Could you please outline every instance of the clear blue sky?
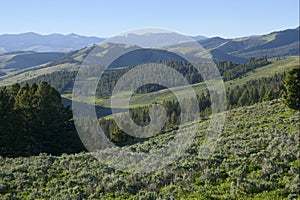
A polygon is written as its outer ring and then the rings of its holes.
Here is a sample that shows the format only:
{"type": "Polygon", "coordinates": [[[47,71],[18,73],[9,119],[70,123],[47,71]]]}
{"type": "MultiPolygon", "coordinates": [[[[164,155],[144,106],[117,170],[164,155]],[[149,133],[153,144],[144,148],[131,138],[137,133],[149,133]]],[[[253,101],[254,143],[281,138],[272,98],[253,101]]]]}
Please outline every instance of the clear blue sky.
{"type": "Polygon", "coordinates": [[[193,0],[116,0],[6,0],[2,0],[0,4],[0,34],[9,33],[36,32],[41,34],[60,33],[66,34],[70,33],[74,33],[82,35],[92,35],[106,37],[116,34],[134,29],[148,27],[156,27],[169,29],[190,35],[219,36],[228,38],[258,34],[262,34],[299,26],[299,0],[193,0]]]}

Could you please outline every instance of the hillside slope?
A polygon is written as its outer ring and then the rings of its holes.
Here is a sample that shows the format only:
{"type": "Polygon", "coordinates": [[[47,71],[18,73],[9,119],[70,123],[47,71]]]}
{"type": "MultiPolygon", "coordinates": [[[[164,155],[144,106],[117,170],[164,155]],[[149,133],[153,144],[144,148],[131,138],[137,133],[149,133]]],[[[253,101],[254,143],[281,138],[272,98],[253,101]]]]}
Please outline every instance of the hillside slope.
{"type": "MultiPolygon", "coordinates": [[[[258,57],[264,55],[266,55],[271,58],[274,57],[282,57],[286,56],[299,55],[299,27],[294,29],[288,29],[286,30],[273,32],[265,35],[246,37],[231,39],[225,39],[218,37],[211,38],[199,41],[202,46],[212,52],[217,51],[221,52],[225,55],[229,56],[228,55],[242,59],[253,57],[258,57]]],[[[221,60],[226,60],[226,57],[219,56],[218,59],[221,60]]]]}
{"type": "MultiPolygon", "coordinates": [[[[193,144],[179,160],[166,168],[155,172],[144,174],[133,174],[116,170],[99,162],[87,152],[74,155],[64,155],[58,157],[42,154],[40,156],[14,159],[0,157],[1,178],[0,187],[0,199],[18,198],[23,199],[152,199],[242,199],[291,199],[299,197],[299,177],[300,167],[298,158],[299,148],[299,128],[300,124],[299,113],[286,107],[281,101],[275,100],[233,110],[226,112],[227,119],[222,134],[217,137],[213,152],[209,157],[198,154],[199,150],[204,142],[209,120],[187,126],[184,130],[187,134],[194,130],[193,126],[200,126],[193,144]]],[[[172,131],[128,147],[122,147],[137,152],[147,152],[160,147],[173,138],[175,132],[172,131]]]]}
{"type": "Polygon", "coordinates": [[[54,52],[39,52],[41,53],[35,52],[27,51],[25,52],[18,52],[8,53],[0,55],[0,70],[5,71],[16,71],[44,64],[51,62],[60,58],[64,56],[65,55],[64,53],[54,52]]]}

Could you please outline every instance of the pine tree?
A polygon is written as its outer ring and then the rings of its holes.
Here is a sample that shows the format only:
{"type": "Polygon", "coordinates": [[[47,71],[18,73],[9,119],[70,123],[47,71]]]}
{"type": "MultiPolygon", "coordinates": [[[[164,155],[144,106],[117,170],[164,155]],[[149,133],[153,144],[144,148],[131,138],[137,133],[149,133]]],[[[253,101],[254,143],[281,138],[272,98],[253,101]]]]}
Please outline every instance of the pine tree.
{"type": "MultiPolygon", "coordinates": [[[[21,155],[25,155],[26,142],[28,141],[24,137],[23,130],[24,130],[22,114],[18,112],[19,111],[14,109],[14,104],[15,100],[14,97],[18,92],[17,87],[13,87],[14,93],[12,93],[12,88],[8,91],[5,87],[0,89],[0,146],[0,155],[11,156],[16,154],[21,155]]],[[[13,85],[16,86],[18,85],[13,85]]]]}
{"type": "Polygon", "coordinates": [[[238,101],[238,105],[241,106],[249,105],[250,104],[249,99],[249,91],[246,89],[245,89],[238,101]]]}
{"type": "Polygon", "coordinates": [[[291,69],[287,72],[285,82],[286,92],[284,95],[285,102],[287,106],[291,108],[296,110],[300,110],[300,66],[291,69]]]}
{"type": "Polygon", "coordinates": [[[33,83],[30,87],[26,82],[21,88],[19,84],[14,84],[7,89],[6,87],[0,87],[0,155],[9,156],[27,156],[37,154],[41,152],[50,153],[55,155],[59,155],[62,153],[73,153],[85,150],[76,132],[72,117],[72,113],[70,109],[64,107],[61,103],[61,98],[58,92],[46,82],[42,82],[39,86],[33,83]]]}

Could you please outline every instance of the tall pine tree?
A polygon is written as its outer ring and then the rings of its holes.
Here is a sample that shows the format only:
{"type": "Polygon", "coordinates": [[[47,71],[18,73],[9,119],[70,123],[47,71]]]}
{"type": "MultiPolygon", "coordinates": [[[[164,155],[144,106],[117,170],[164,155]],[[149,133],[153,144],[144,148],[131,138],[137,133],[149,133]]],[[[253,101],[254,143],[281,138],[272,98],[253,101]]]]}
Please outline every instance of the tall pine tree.
{"type": "Polygon", "coordinates": [[[284,84],[286,88],[286,92],[284,95],[285,102],[287,106],[291,108],[296,110],[300,110],[300,66],[299,66],[289,70],[286,75],[285,84],[284,84]]]}

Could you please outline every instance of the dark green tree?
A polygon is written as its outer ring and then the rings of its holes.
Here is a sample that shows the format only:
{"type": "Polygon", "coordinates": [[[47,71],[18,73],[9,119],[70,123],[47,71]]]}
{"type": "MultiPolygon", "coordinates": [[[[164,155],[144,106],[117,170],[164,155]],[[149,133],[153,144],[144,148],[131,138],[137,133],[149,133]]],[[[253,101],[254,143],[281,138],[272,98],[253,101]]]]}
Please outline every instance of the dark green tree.
{"type": "Polygon", "coordinates": [[[23,156],[36,155],[42,152],[46,153],[50,153],[54,155],[59,155],[63,153],[75,153],[85,150],[77,134],[72,118],[72,113],[70,108],[62,106],[60,94],[46,82],[42,82],[38,85],[34,83],[31,85],[25,83],[21,88],[19,84],[15,84],[9,87],[9,90],[5,87],[0,88],[0,155],[7,156],[23,156]]]}
{"type": "Polygon", "coordinates": [[[14,109],[14,104],[15,100],[12,96],[17,94],[11,94],[11,88],[9,91],[4,87],[0,89],[0,144],[0,154],[3,155],[8,156],[21,153],[26,149],[26,138],[24,138],[23,130],[24,130],[21,113],[14,109]]]}
{"type": "Polygon", "coordinates": [[[285,102],[287,106],[291,108],[296,110],[300,110],[300,66],[298,66],[296,67],[291,69],[287,72],[285,82],[284,84],[286,89],[286,93],[284,95],[285,102]]]}

